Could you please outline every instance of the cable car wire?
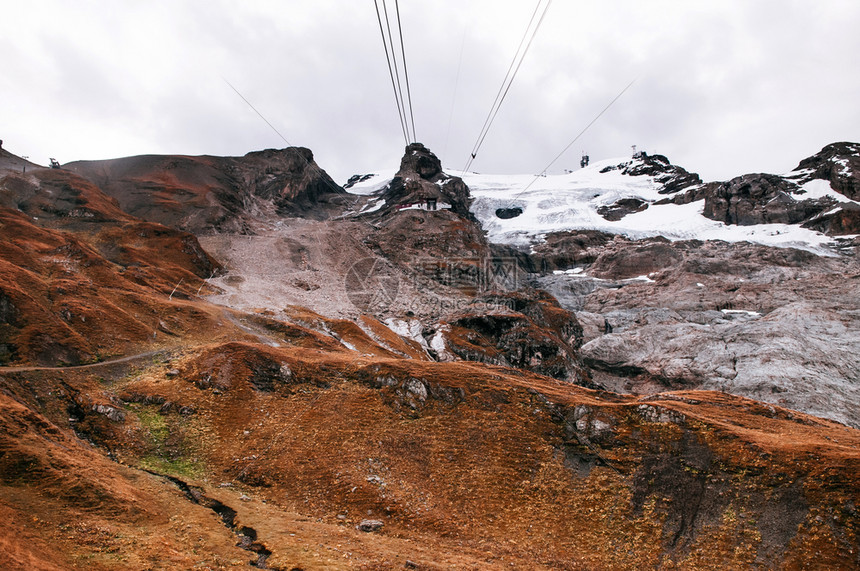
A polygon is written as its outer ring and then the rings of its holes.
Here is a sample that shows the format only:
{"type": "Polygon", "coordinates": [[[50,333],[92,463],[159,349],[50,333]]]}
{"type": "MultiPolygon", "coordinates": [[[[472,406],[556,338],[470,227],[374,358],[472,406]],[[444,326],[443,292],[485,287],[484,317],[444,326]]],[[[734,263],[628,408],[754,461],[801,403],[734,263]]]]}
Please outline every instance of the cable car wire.
{"type": "Polygon", "coordinates": [[[397,23],[399,33],[401,53],[402,60],[407,93],[409,114],[412,128],[412,142],[417,141],[417,136],[415,126],[409,78],[406,60],[404,41],[399,6],[399,0],[395,0],[397,23]]]}
{"type": "Polygon", "coordinates": [[[615,102],[619,100],[624,93],[639,79],[637,77],[626,86],[590,121],[556,157],[541,171],[535,177],[527,186],[511,199],[511,203],[524,193],[540,178],[545,176],[546,172],[557,160],[563,156],[576,141],[604,114],[613,106],[615,102]]]}
{"type": "MultiPolygon", "coordinates": [[[[392,59],[389,53],[388,44],[382,22],[382,19],[377,0],[374,0],[380,32],[386,57],[388,67],[397,107],[401,128],[406,144],[409,145],[409,137],[407,132],[405,118],[401,103],[401,97],[398,96],[398,91],[395,78],[395,74],[392,65],[392,59]]],[[[387,20],[387,12],[386,17],[387,20]]]]}
{"type": "Polygon", "coordinates": [[[461,169],[465,172],[470,167],[482,145],[517,74],[528,51],[542,23],[553,0],[547,0],[534,28],[532,27],[540,10],[543,0],[538,1],[502,83],[487,116],[465,166],[461,169]]]}

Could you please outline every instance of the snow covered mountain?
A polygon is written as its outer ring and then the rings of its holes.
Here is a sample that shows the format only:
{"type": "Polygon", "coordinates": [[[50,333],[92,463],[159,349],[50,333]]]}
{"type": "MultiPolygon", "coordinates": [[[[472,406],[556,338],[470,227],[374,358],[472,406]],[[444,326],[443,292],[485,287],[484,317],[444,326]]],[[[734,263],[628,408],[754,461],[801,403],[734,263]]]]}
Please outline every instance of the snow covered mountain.
{"type": "MultiPolygon", "coordinates": [[[[470,189],[472,198],[471,211],[481,223],[491,242],[524,247],[541,242],[548,233],[576,230],[596,230],[638,239],[660,235],[671,240],[693,239],[738,242],[744,241],[771,246],[800,248],[818,253],[828,253],[835,240],[811,224],[810,228],[784,222],[733,224],[706,216],[706,206],[716,201],[716,196],[735,181],[754,187],[761,177],[777,178],[773,197],[760,192],[764,210],[778,203],[789,203],[780,210],[803,210],[797,222],[810,222],[845,209],[860,210],[860,202],[836,190],[824,169],[813,170],[806,159],[798,169],[784,175],[747,175],[726,183],[702,183],[697,176],[672,165],[661,155],[648,156],[643,153],[634,157],[605,159],[565,175],[499,175],[452,171],[453,175],[461,177],[470,189]]],[[[374,194],[387,185],[394,176],[390,171],[379,171],[346,189],[355,194],[374,194]]],[[[827,153],[831,146],[815,156],[834,155],[815,163],[836,161],[840,174],[853,177],[853,171],[844,153],[827,153]]],[[[735,204],[741,200],[734,196],[725,202],[735,204]]],[[[378,201],[369,203],[374,208],[381,206],[378,201]]],[[[851,155],[860,147],[846,149],[851,155]]]]}

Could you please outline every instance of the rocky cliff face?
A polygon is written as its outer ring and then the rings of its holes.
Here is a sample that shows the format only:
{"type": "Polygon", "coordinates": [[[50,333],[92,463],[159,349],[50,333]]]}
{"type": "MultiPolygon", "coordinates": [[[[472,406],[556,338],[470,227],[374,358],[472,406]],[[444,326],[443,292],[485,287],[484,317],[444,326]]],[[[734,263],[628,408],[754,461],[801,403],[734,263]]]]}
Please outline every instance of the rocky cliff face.
{"type": "Polygon", "coordinates": [[[542,291],[524,289],[513,292],[500,292],[477,296],[468,306],[445,319],[433,330],[430,344],[439,359],[448,360],[455,358],[511,367],[531,371],[584,386],[595,387],[577,353],[582,344],[582,328],[573,313],[561,308],[552,296],[542,291]]]}
{"type": "Polygon", "coordinates": [[[449,176],[443,172],[441,162],[431,151],[418,142],[407,146],[397,174],[374,198],[381,206],[367,214],[360,214],[359,219],[371,220],[377,230],[369,239],[374,250],[390,261],[405,269],[406,273],[421,282],[433,282],[458,289],[472,296],[496,285],[486,283],[492,265],[489,245],[479,224],[468,210],[471,200],[468,188],[460,178],[449,176]]]}
{"type": "Polygon", "coordinates": [[[643,152],[636,155],[635,160],[602,169],[602,173],[619,170],[622,174],[635,177],[645,175],[654,177],[655,182],[661,186],[660,194],[671,194],[695,185],[700,185],[702,181],[698,174],[689,172],[685,169],[677,165],[672,165],[667,157],[658,154],[652,155],[643,152]]]}
{"type": "Polygon", "coordinates": [[[836,200],[829,197],[818,199],[802,199],[803,191],[796,183],[783,177],[765,174],[742,175],[725,183],[706,185],[701,191],[704,196],[704,216],[729,224],[748,225],[778,223],[785,224],[799,224],[824,211],[836,204],[836,200]]]}
{"type": "Polygon", "coordinates": [[[703,388],[722,390],[806,411],[860,427],[855,404],[860,397],[860,362],[852,348],[860,339],[860,301],[853,285],[860,275],[855,257],[820,257],[799,250],[717,242],[611,239],[583,243],[576,252],[569,250],[572,237],[551,239],[533,255],[532,265],[551,267],[563,260],[575,259],[570,269],[534,277],[535,283],[553,293],[567,309],[575,310],[586,332],[581,355],[595,371],[594,379],[608,388],[644,394],[669,388],[703,388]],[[568,258],[552,251],[549,245],[558,244],[570,252],[568,258]]]}

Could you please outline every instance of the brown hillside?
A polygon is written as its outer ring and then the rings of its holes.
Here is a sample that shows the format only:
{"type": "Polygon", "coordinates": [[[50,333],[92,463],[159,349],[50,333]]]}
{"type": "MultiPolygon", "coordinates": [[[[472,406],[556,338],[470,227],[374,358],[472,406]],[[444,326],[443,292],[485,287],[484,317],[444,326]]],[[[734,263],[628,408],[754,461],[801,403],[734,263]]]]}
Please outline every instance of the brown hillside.
{"type": "Polygon", "coordinates": [[[213,318],[186,301],[218,266],[199,248],[194,237],[152,224],[129,222],[106,227],[98,235],[78,234],[38,227],[22,213],[0,208],[0,284],[0,362],[51,364],[61,363],[74,364],[96,360],[161,341],[164,337],[189,332],[197,321],[213,318]],[[170,293],[179,284],[175,295],[170,300],[170,293]]]}
{"type": "Polygon", "coordinates": [[[15,430],[29,436],[3,440],[4,501],[15,510],[29,509],[26,490],[42,490],[40,524],[27,530],[36,541],[24,553],[51,561],[92,561],[105,568],[120,568],[123,546],[140,542],[126,557],[147,558],[160,568],[174,568],[227,556],[230,531],[213,517],[206,524],[194,522],[195,543],[177,545],[175,532],[157,541],[159,531],[198,516],[200,505],[231,508],[237,528],[252,528],[257,552],[271,569],[401,569],[409,559],[419,569],[485,569],[802,568],[821,563],[834,570],[858,565],[860,433],[841,425],[729,395],[699,391],[640,398],[597,392],[529,373],[474,363],[440,363],[367,355],[294,334],[277,347],[242,342],[210,345],[106,379],[83,373],[24,373],[7,376],[7,391],[36,414],[8,401],[8,409],[26,417],[15,430]],[[70,439],[73,430],[98,444],[120,464],[99,460],[80,473],[76,468],[49,475],[62,457],[45,458],[25,443],[46,431],[55,439],[70,439]],[[68,498],[59,482],[73,474],[91,480],[99,499],[68,498]],[[74,544],[56,540],[63,525],[72,525],[71,539],[95,528],[91,542],[74,544]],[[367,517],[383,521],[382,531],[367,535],[353,528],[367,517]],[[161,482],[125,464],[172,476],[161,482]],[[37,462],[47,463],[46,469],[11,469],[37,462]],[[124,499],[130,485],[141,500],[124,499]],[[147,516],[133,512],[143,502],[147,516]],[[157,556],[159,542],[170,548],[157,556]]]}
{"type": "Polygon", "coordinates": [[[138,218],[198,234],[210,234],[216,231],[251,233],[255,215],[261,212],[300,215],[315,218],[324,215],[331,203],[342,205],[344,198],[342,190],[314,161],[312,152],[306,148],[291,147],[249,153],[242,157],[147,155],[97,161],[80,161],[67,164],[63,168],[87,178],[116,200],[124,211],[138,218]]]}

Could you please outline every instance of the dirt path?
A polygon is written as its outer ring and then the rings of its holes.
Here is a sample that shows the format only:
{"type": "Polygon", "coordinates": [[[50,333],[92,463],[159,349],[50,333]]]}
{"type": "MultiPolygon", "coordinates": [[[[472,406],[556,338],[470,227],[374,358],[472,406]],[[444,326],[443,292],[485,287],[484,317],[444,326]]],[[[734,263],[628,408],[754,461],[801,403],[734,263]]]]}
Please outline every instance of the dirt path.
{"type": "Polygon", "coordinates": [[[52,371],[75,370],[95,368],[107,366],[129,362],[138,359],[144,359],[166,351],[163,349],[158,349],[136,354],[90,364],[59,367],[37,366],[7,367],[0,367],[0,375],[7,373],[11,373],[41,371],[52,371]]]}

